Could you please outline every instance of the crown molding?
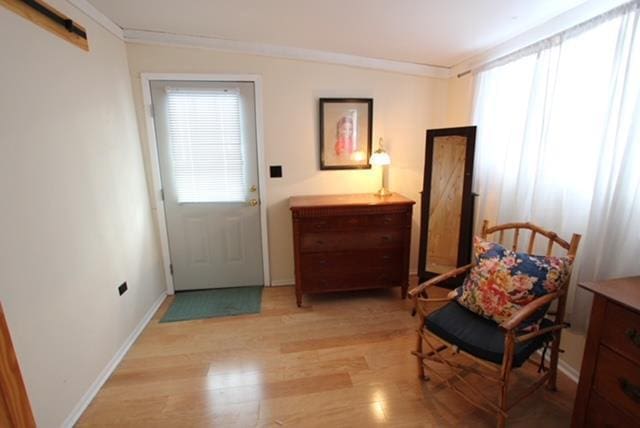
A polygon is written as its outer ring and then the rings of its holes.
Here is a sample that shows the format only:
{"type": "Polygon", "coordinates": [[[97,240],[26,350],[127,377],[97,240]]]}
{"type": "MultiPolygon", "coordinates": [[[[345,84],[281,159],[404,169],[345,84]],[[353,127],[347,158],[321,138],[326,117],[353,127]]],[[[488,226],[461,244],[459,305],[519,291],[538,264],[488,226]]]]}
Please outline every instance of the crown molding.
{"type": "Polygon", "coordinates": [[[115,23],[86,0],[68,0],[66,1],[75,7],[91,18],[97,23],[117,37],[124,41],[123,29],[115,23]]]}
{"type": "Polygon", "coordinates": [[[124,29],[124,42],[157,45],[203,48],[224,52],[248,54],[288,59],[318,62],[351,66],[356,67],[380,70],[398,73],[444,79],[448,79],[450,75],[450,69],[446,67],[441,67],[398,61],[389,60],[323,51],[283,46],[196,36],[141,30],[124,29]]]}

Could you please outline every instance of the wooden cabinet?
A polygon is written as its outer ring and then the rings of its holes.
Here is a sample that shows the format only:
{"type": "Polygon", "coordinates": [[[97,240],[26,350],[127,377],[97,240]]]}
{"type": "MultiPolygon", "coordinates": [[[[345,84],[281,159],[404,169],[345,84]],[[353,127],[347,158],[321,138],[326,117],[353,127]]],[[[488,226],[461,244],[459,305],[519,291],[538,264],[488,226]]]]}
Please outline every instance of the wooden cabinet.
{"type": "Polygon", "coordinates": [[[591,283],[580,284],[580,286],[595,293],[574,410],[572,423],[572,427],[625,427],[640,426],[640,277],[631,277],[591,283]]]}
{"type": "Polygon", "coordinates": [[[366,194],[319,196],[298,196],[290,198],[293,226],[296,292],[297,303],[300,307],[303,294],[401,286],[403,299],[408,288],[409,260],[413,201],[395,193],[385,197],[366,194]]]}

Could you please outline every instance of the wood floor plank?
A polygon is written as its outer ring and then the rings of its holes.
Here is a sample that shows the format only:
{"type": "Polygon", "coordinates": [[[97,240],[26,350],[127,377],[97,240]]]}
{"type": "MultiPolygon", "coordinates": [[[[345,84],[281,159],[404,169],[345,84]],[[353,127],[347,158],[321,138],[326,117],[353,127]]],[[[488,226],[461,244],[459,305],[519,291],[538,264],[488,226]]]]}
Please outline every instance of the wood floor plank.
{"type": "Polygon", "coordinates": [[[386,342],[396,337],[405,335],[411,331],[410,329],[393,329],[391,330],[376,331],[355,335],[345,335],[316,339],[310,339],[283,343],[280,347],[282,353],[300,352],[302,351],[324,349],[358,345],[379,342],[386,342]]]}
{"type": "Polygon", "coordinates": [[[362,406],[388,399],[404,400],[403,395],[399,388],[393,384],[387,385],[379,385],[375,386],[371,385],[355,386],[352,388],[321,392],[317,392],[303,396],[269,399],[261,401],[260,412],[260,419],[283,419],[287,417],[308,411],[309,409],[320,410],[348,407],[362,406]]]}

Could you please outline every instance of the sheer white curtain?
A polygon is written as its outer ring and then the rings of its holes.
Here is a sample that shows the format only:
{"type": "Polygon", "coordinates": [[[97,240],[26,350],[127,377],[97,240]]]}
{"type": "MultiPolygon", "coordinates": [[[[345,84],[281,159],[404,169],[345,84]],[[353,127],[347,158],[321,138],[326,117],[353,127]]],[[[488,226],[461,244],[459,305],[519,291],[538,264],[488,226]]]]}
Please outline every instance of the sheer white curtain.
{"type": "Polygon", "coordinates": [[[639,2],[633,2],[617,10],[538,45],[511,59],[479,72],[476,78],[474,122],[478,126],[475,189],[479,194],[477,220],[488,219],[494,223],[527,220],[558,232],[567,239],[575,232],[583,235],[570,292],[568,311],[574,327],[584,329],[590,309],[591,295],[575,286],[577,281],[640,274],[640,45],[639,2]]]}

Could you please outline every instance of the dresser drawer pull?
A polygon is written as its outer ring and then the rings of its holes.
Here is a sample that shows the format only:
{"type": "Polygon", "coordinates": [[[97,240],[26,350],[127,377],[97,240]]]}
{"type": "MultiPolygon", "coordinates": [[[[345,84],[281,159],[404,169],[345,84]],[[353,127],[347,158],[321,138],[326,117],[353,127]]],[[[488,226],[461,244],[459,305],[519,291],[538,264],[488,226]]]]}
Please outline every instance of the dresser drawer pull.
{"type": "Polygon", "coordinates": [[[390,224],[392,222],[392,218],[387,216],[388,217],[384,217],[384,221],[383,219],[384,224],[390,224]]]}
{"type": "Polygon", "coordinates": [[[386,261],[391,259],[391,256],[389,255],[384,255],[381,257],[383,258],[381,259],[386,261]]]}
{"type": "Polygon", "coordinates": [[[628,328],[625,333],[625,334],[629,339],[635,346],[640,347],[640,335],[638,331],[634,328],[628,328]]]}
{"type": "Polygon", "coordinates": [[[327,261],[323,259],[322,260],[318,260],[318,264],[323,266],[326,265],[327,261]]]}
{"type": "Polygon", "coordinates": [[[322,240],[316,240],[316,244],[321,245],[325,244],[324,243],[324,241],[322,240]]]}
{"type": "Polygon", "coordinates": [[[626,395],[637,403],[640,403],[640,387],[634,385],[627,380],[623,378],[619,378],[619,384],[621,388],[625,395],[626,395]]]}
{"type": "Polygon", "coordinates": [[[320,229],[327,225],[327,222],[325,221],[321,222],[319,222],[314,224],[314,226],[316,229],[320,229]]]}
{"type": "Polygon", "coordinates": [[[386,241],[387,242],[391,240],[391,237],[387,235],[381,237],[382,241],[386,241]]]}

